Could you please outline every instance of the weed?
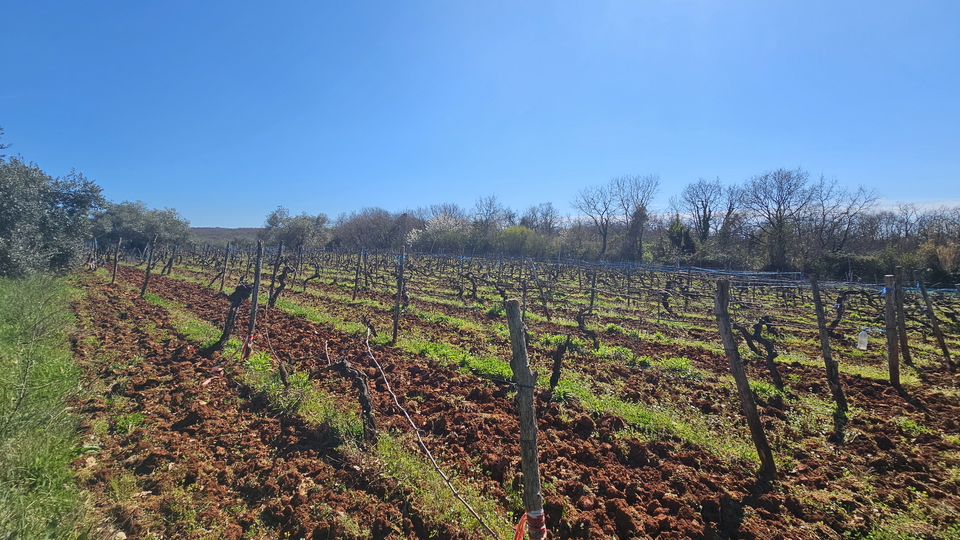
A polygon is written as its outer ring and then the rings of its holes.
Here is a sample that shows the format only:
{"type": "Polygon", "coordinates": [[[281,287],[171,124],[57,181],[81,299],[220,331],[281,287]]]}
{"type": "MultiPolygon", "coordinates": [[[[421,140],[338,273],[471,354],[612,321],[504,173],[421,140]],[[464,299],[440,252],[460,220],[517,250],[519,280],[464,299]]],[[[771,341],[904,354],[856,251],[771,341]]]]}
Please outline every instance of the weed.
{"type": "Polygon", "coordinates": [[[142,413],[134,412],[132,413],[124,414],[117,417],[116,422],[116,432],[122,435],[127,435],[134,431],[138,427],[144,423],[146,416],[142,413]]]}
{"type": "Polygon", "coordinates": [[[626,330],[621,326],[614,323],[608,323],[604,328],[604,332],[612,334],[625,334],[626,330]]]}
{"type": "Polygon", "coordinates": [[[927,434],[931,433],[931,430],[910,417],[902,416],[898,416],[893,419],[893,421],[904,435],[915,437],[923,434],[927,434]]]}
{"type": "Polygon", "coordinates": [[[487,312],[487,316],[492,319],[497,318],[502,318],[505,314],[505,309],[503,305],[499,304],[495,304],[494,306],[490,308],[487,312]]]}
{"type": "Polygon", "coordinates": [[[672,357],[654,361],[653,365],[658,367],[666,371],[671,372],[682,378],[696,380],[701,380],[704,376],[703,372],[693,367],[690,359],[683,357],[672,357]]]}

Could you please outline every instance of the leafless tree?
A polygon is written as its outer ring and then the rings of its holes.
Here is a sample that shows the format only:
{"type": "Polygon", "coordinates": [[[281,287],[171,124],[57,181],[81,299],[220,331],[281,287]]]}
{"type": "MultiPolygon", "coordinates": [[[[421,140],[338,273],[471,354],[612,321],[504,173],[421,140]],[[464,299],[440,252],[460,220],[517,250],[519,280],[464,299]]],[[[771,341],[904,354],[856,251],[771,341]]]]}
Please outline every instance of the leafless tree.
{"type": "Polygon", "coordinates": [[[751,212],[756,233],[754,238],[768,249],[768,268],[772,270],[787,270],[790,266],[787,254],[789,242],[796,236],[798,223],[804,215],[814,197],[814,193],[809,183],[809,173],[799,168],[795,170],[780,169],[769,171],[749,179],[744,187],[743,204],[751,212]]]}
{"type": "Polygon", "coordinates": [[[853,192],[840,187],[836,179],[827,180],[822,175],[818,181],[811,186],[811,199],[805,217],[800,223],[801,241],[797,244],[804,252],[807,261],[816,261],[826,252],[839,253],[845,249],[851,237],[856,232],[856,225],[860,217],[874,208],[879,197],[875,191],[860,187],[853,192]]]}
{"type": "Polygon", "coordinates": [[[558,232],[560,225],[560,214],[550,201],[529,207],[520,219],[519,224],[545,235],[552,236],[558,232]]]}
{"type": "Polygon", "coordinates": [[[708,239],[713,228],[718,227],[714,222],[714,216],[718,211],[723,202],[724,191],[719,178],[709,182],[701,177],[697,182],[688,184],[680,194],[679,198],[671,201],[676,211],[689,217],[692,229],[697,239],[702,243],[708,239]]]}
{"type": "Polygon", "coordinates": [[[613,192],[621,213],[620,218],[626,226],[626,233],[621,255],[626,259],[642,261],[643,255],[642,237],[648,217],[649,205],[659,189],[660,179],[658,175],[630,175],[617,177],[611,180],[609,189],[613,192]]]}
{"type": "Polygon", "coordinates": [[[571,205],[575,209],[588,217],[595,227],[597,232],[601,239],[601,249],[597,258],[602,258],[606,252],[610,228],[617,216],[617,196],[609,184],[599,186],[591,186],[580,190],[571,205]]]}

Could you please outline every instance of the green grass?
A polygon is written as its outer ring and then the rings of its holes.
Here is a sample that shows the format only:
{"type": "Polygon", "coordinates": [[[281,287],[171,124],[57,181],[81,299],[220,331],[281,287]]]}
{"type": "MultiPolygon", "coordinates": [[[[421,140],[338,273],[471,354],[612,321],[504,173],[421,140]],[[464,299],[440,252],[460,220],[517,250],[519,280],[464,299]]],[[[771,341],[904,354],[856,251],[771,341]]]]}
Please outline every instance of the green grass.
{"type": "Polygon", "coordinates": [[[170,315],[171,323],[186,340],[203,345],[215,342],[220,338],[222,331],[214,326],[197,318],[180,304],[174,301],[165,299],[151,293],[146,293],[143,298],[153,304],[164,307],[170,315]]]}
{"type": "Polygon", "coordinates": [[[72,358],[67,341],[67,334],[74,321],[67,308],[71,293],[64,281],[38,276],[22,280],[0,279],[0,530],[8,534],[7,538],[74,538],[80,535],[77,527],[82,516],[80,494],[74,483],[70,463],[79,451],[76,436],[76,419],[69,411],[65,400],[78,391],[80,373],[72,358]]]}
{"type": "Polygon", "coordinates": [[[669,436],[676,436],[695,444],[723,459],[736,458],[755,461],[758,455],[747,437],[747,431],[736,418],[720,415],[707,415],[685,403],[662,402],[651,405],[623,400],[610,391],[598,392],[590,388],[588,382],[577,377],[566,376],[558,386],[558,394],[562,400],[569,400],[571,396],[576,397],[584,408],[594,413],[610,413],[623,418],[629,427],[621,436],[632,436],[642,440],[657,440],[669,436]]]}
{"type": "Polygon", "coordinates": [[[681,378],[695,380],[702,380],[705,376],[703,372],[693,367],[690,359],[683,357],[671,357],[652,361],[651,365],[658,367],[665,371],[670,372],[681,378]]]}
{"type": "Polygon", "coordinates": [[[898,416],[893,419],[893,421],[904,435],[915,437],[924,434],[929,434],[933,432],[930,429],[918,422],[912,418],[904,416],[898,416]]]}
{"type": "Polygon", "coordinates": [[[431,358],[451,367],[460,367],[480,376],[491,377],[510,380],[513,374],[508,362],[497,358],[476,356],[454,346],[444,343],[402,340],[397,344],[410,354],[431,358]]]}
{"type": "MultiPolygon", "coordinates": [[[[450,523],[454,525],[454,530],[465,531],[477,531],[477,537],[486,537],[480,524],[472,514],[460,503],[454,499],[446,483],[431,465],[427,458],[409,449],[404,437],[386,433],[377,443],[378,462],[382,468],[381,475],[395,479],[402,488],[409,492],[423,513],[430,516],[432,522],[450,523]]],[[[451,482],[457,490],[484,521],[489,526],[503,538],[510,538],[510,525],[504,518],[504,513],[494,501],[482,495],[479,487],[470,483],[468,479],[451,478],[451,482]]]]}

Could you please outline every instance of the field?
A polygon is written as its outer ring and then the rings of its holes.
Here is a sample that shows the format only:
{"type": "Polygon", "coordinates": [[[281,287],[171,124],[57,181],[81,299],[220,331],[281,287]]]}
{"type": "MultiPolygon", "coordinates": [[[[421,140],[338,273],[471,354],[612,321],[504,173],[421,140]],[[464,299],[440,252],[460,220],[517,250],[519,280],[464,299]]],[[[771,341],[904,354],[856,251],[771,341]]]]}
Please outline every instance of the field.
{"type": "MultiPolygon", "coordinates": [[[[830,341],[851,410],[845,415],[835,410],[825,373],[809,283],[766,276],[733,276],[733,321],[751,329],[764,316],[768,324],[756,332],[774,345],[783,388],[777,388],[765,363],[737,334],[756,403],[779,471],[773,483],[758,480],[758,462],[713,314],[717,275],[688,271],[429,256],[406,256],[396,341],[392,334],[397,301],[397,255],[319,253],[276,264],[267,256],[251,356],[241,360],[250,302],[240,305],[236,336],[218,353],[208,347],[219,338],[237,281],[253,279],[251,254],[232,258],[222,279],[223,251],[180,254],[167,276],[156,265],[141,298],[146,268],[135,260],[120,264],[113,284],[110,265],[75,278],[84,295],[73,304],[80,322],[73,346],[90,388],[76,405],[82,417],[83,454],[74,462],[82,487],[92,492],[97,534],[149,538],[509,538],[522,509],[518,422],[509,362],[511,349],[502,300],[523,299],[531,365],[540,377],[535,391],[545,509],[551,538],[890,538],[960,538],[960,390],[933,337],[918,294],[906,292],[907,322],[913,364],[901,366],[902,390],[889,384],[883,335],[874,331],[867,351],[855,348],[860,328],[883,328],[883,298],[876,288],[823,285],[829,322],[843,309],[830,341]],[[372,398],[372,413],[364,413],[358,387],[372,398]],[[281,289],[273,307],[266,307],[269,292],[281,289]],[[559,364],[559,380],[552,390],[549,379],[559,364]],[[439,467],[421,450],[419,436],[439,467]]],[[[953,356],[960,354],[960,303],[955,292],[932,293],[953,356]]]]}

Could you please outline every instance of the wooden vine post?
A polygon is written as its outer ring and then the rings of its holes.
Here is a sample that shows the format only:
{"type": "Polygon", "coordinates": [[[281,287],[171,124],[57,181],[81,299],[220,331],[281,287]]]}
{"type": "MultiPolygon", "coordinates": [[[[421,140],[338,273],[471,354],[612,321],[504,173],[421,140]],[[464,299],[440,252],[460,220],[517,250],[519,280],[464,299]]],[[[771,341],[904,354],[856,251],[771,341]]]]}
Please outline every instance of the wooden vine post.
{"type": "Polygon", "coordinates": [[[897,327],[902,357],[905,364],[909,365],[913,364],[911,353],[908,344],[904,306],[903,267],[898,265],[895,269],[895,298],[897,317],[897,327]]]}
{"type": "Polygon", "coordinates": [[[895,301],[895,275],[885,275],[884,279],[885,287],[885,329],[887,349],[887,354],[889,375],[891,383],[894,388],[901,389],[899,366],[898,341],[895,301]]]}
{"type": "Polygon", "coordinates": [[[397,264],[397,294],[393,320],[393,331],[391,344],[397,342],[400,313],[403,300],[403,293],[404,285],[403,280],[405,257],[405,248],[401,246],[397,264]]]}
{"type": "Polygon", "coordinates": [[[829,341],[829,332],[827,328],[824,310],[816,274],[811,274],[810,279],[813,298],[815,306],[820,338],[822,351],[826,369],[827,379],[838,411],[845,413],[848,411],[848,406],[840,380],[839,375],[839,362],[833,359],[831,348],[829,341]]]}
{"type": "Polygon", "coordinates": [[[252,295],[251,310],[249,318],[248,332],[244,342],[241,358],[245,360],[249,357],[252,351],[252,343],[256,324],[261,276],[263,254],[264,248],[263,241],[259,239],[258,243],[254,274],[254,281],[252,295]]]}
{"type": "Polygon", "coordinates": [[[357,260],[355,270],[355,277],[352,295],[352,300],[355,301],[357,296],[359,287],[361,271],[361,265],[363,254],[363,250],[361,249],[357,256],[357,260]]]}
{"type": "Polygon", "coordinates": [[[283,243],[282,240],[279,244],[276,258],[273,267],[270,285],[268,291],[268,305],[271,309],[274,305],[274,290],[280,265],[282,261],[283,243]]]}
{"type": "Polygon", "coordinates": [[[227,242],[225,249],[224,261],[221,273],[221,277],[220,282],[219,291],[222,292],[224,288],[229,259],[230,257],[230,242],[227,242]]]}
{"type": "Polygon", "coordinates": [[[537,420],[534,405],[534,390],[536,386],[537,375],[531,371],[527,354],[525,328],[521,317],[518,299],[509,299],[505,304],[512,349],[512,355],[510,363],[518,389],[516,401],[519,409],[521,463],[523,479],[523,489],[522,498],[526,512],[524,517],[530,538],[537,540],[545,538],[547,533],[543,508],[537,444],[537,420]]]}
{"type": "Polygon", "coordinates": [[[146,262],[145,277],[140,292],[140,297],[143,298],[146,292],[153,267],[155,259],[154,254],[157,238],[155,235],[153,242],[144,249],[147,251],[146,262]]]}
{"type": "Polygon", "coordinates": [[[935,312],[924,283],[921,279],[920,284],[920,290],[925,303],[927,314],[931,324],[934,333],[943,354],[946,363],[951,371],[955,371],[955,365],[951,358],[942,332],[939,325],[939,321],[935,312]]]}
{"type": "Polygon", "coordinates": [[[775,479],[777,472],[771,448],[767,440],[739,352],[737,343],[733,333],[728,309],[729,295],[729,280],[720,278],[717,283],[717,291],[715,299],[715,313],[725,352],[730,365],[731,372],[735,380],[743,411],[746,417],[749,428],[761,462],[760,477],[765,480],[771,481],[775,479]]]}
{"type": "Polygon", "coordinates": [[[120,237],[115,247],[113,259],[113,268],[112,272],[111,285],[115,283],[116,277],[119,258],[119,252],[122,242],[122,237],[120,237]]]}

